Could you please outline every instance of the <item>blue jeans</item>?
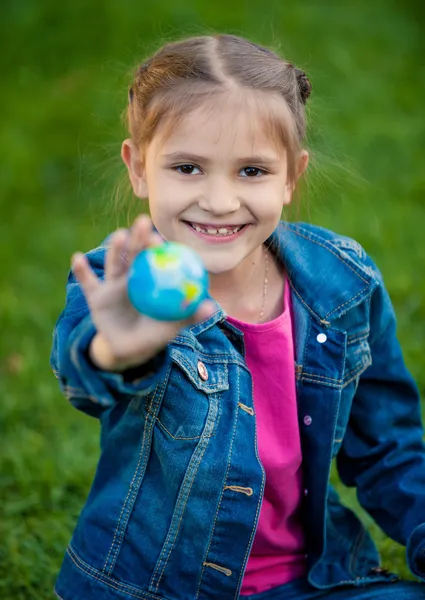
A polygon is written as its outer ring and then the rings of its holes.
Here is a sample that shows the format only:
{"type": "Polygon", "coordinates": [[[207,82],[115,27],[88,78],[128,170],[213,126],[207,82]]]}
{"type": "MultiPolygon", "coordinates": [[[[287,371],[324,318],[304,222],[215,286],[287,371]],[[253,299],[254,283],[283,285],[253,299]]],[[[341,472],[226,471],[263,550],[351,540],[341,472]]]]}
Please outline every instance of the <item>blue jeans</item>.
{"type": "Polygon", "coordinates": [[[378,583],[358,588],[349,587],[345,587],[329,590],[319,590],[313,587],[304,579],[299,579],[292,582],[262,593],[239,597],[243,600],[321,600],[323,599],[336,600],[418,600],[425,599],[425,583],[406,581],[399,581],[392,583],[378,583]]]}

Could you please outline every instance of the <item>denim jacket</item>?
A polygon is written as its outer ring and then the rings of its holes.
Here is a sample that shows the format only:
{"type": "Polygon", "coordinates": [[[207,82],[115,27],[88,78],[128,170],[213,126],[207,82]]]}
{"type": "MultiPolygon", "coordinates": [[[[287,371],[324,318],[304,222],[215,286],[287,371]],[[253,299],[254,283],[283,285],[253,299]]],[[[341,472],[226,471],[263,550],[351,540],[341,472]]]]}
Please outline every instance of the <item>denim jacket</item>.
{"type": "MultiPolygon", "coordinates": [[[[87,351],[95,330],[80,286],[71,273],[68,284],[67,303],[55,330],[51,363],[66,397],[79,409],[101,419],[101,455],[93,484],[68,548],[56,586],[58,598],[117,600],[179,600],[212,599],[237,599],[258,522],[266,476],[258,454],[251,376],[244,359],[244,336],[227,321],[220,307],[208,320],[182,330],[164,352],[138,371],[121,374],[100,371],[91,364],[87,351]],[[251,489],[250,494],[238,492],[239,487],[251,489]]],[[[295,336],[295,371],[305,490],[304,515],[308,582],[323,589],[344,585],[358,586],[377,581],[393,581],[393,575],[380,568],[379,556],[373,541],[357,517],[343,505],[328,479],[334,457],[344,485],[356,487],[359,501],[388,536],[406,546],[408,563],[414,574],[425,581],[425,453],[417,387],[406,369],[397,339],[394,312],[379,271],[357,242],[317,226],[281,223],[268,241],[272,250],[286,269],[291,295],[295,336]]],[[[102,277],[106,244],[88,253],[92,268],[102,277]]]]}

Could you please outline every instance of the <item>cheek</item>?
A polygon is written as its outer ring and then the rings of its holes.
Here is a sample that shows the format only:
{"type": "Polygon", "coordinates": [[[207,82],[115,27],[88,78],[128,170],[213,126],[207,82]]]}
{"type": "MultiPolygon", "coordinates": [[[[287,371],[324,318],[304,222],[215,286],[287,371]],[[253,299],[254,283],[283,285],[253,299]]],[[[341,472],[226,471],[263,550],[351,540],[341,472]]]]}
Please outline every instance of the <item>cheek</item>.
{"type": "Polygon", "coordinates": [[[152,195],[152,202],[156,204],[161,210],[170,214],[178,212],[183,207],[187,204],[189,196],[188,189],[179,182],[173,177],[163,175],[156,179],[152,195]]]}
{"type": "Polygon", "coordinates": [[[289,203],[287,189],[283,186],[279,186],[277,190],[275,186],[267,186],[262,190],[260,194],[254,194],[251,202],[252,212],[260,219],[264,221],[273,222],[279,220],[284,206],[289,203]]]}

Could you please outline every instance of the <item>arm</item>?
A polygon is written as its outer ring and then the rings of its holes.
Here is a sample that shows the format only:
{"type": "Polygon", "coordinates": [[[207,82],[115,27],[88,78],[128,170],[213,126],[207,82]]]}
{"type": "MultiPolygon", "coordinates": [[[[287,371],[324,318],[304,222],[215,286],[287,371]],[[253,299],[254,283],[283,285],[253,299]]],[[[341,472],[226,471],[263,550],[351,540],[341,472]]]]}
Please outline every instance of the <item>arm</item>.
{"type": "Polygon", "coordinates": [[[341,449],[337,459],[338,470],[344,485],[356,486],[359,502],[390,537],[407,547],[408,562],[413,573],[425,580],[425,565],[423,561],[425,554],[425,450],[418,389],[404,363],[401,349],[396,336],[396,322],[393,308],[380,274],[371,260],[367,257],[367,263],[375,272],[381,283],[371,300],[370,315],[370,344],[372,364],[362,375],[354,398],[350,419],[341,449]]]}
{"type": "MultiPolygon", "coordinates": [[[[56,325],[53,336],[53,344],[50,361],[52,369],[58,379],[61,390],[75,407],[93,416],[100,416],[104,409],[114,405],[118,401],[130,396],[148,394],[160,379],[164,378],[168,364],[168,354],[166,349],[143,365],[119,372],[98,368],[93,362],[92,344],[95,339],[99,339],[82,287],[71,270],[68,279],[66,294],[66,305],[56,325]]],[[[100,280],[104,280],[104,266],[106,246],[102,246],[86,254],[90,267],[100,280]]]]}

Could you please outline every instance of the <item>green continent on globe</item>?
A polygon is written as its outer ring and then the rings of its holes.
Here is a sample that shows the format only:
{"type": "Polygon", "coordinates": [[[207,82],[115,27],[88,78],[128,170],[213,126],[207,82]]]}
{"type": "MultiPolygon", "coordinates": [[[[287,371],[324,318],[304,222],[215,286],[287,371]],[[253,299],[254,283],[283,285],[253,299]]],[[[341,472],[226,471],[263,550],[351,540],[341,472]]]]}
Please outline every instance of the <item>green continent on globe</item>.
{"type": "Polygon", "coordinates": [[[152,255],[152,262],[155,267],[161,270],[166,270],[170,268],[174,268],[178,267],[180,262],[180,258],[177,252],[166,244],[161,245],[151,249],[152,255]]]}
{"type": "Polygon", "coordinates": [[[183,303],[184,306],[187,306],[196,300],[199,296],[201,292],[201,287],[197,283],[190,281],[186,281],[182,283],[182,291],[185,296],[183,303]]]}

